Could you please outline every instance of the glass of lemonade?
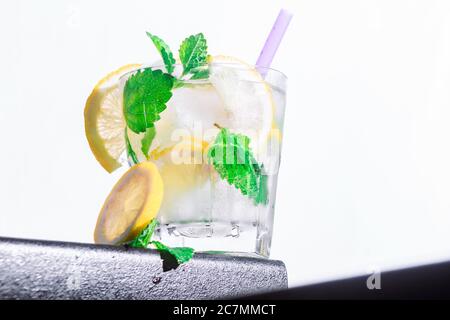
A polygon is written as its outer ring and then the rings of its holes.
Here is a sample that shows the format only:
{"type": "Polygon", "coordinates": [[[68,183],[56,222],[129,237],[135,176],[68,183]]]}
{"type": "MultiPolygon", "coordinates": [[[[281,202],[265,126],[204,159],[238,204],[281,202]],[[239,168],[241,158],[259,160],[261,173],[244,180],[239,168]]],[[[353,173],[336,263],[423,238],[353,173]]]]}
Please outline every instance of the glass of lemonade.
{"type": "MultiPolygon", "coordinates": [[[[199,80],[186,80],[176,85],[165,110],[159,114],[160,118],[155,124],[150,146],[142,148],[144,136],[127,128],[126,132],[129,146],[134,154],[126,159],[130,164],[143,161],[153,161],[159,168],[164,184],[164,197],[158,216],[159,224],[154,234],[155,238],[170,246],[188,246],[200,251],[231,252],[269,257],[273,228],[274,212],[286,97],[286,76],[279,71],[267,68],[258,68],[235,61],[208,64],[209,77],[199,80]]],[[[122,96],[129,79],[147,68],[164,70],[164,66],[152,66],[129,72],[121,77],[120,85],[122,96]]],[[[174,77],[182,74],[182,65],[175,65],[174,77]]]]}

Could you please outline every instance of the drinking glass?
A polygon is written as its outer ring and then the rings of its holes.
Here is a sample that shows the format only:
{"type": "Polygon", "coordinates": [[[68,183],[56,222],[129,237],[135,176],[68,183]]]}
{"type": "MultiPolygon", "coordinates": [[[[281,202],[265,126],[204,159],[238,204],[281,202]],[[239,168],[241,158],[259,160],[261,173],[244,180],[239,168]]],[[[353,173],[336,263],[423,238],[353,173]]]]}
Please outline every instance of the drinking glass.
{"type": "MultiPolygon", "coordinates": [[[[128,139],[138,161],[153,161],[159,168],[164,184],[164,197],[158,216],[159,223],[153,236],[165,244],[173,247],[188,246],[198,251],[217,252],[269,257],[272,237],[278,173],[283,133],[287,78],[282,72],[268,68],[254,67],[233,63],[214,64],[215,70],[220,70],[222,75],[229,74],[232,79],[225,79],[230,88],[218,88],[211,78],[196,80],[186,80],[175,86],[166,108],[160,115],[161,119],[155,122],[155,135],[147,155],[141,152],[143,134],[137,134],[127,128],[128,139]],[[261,185],[266,182],[267,194],[266,201],[258,202],[244,193],[220,175],[211,158],[210,150],[216,141],[218,133],[225,128],[231,133],[250,138],[249,150],[261,171],[261,185]],[[226,105],[230,103],[239,104],[240,116],[236,116],[236,110],[230,115],[226,105]],[[258,105],[264,105],[266,109],[254,108],[258,105]]],[[[123,76],[120,83],[122,93],[128,79],[137,72],[141,72],[148,68],[165,70],[164,66],[152,66],[133,71],[123,76]]],[[[175,65],[174,77],[180,76],[183,69],[181,65],[175,65]]],[[[249,165],[236,162],[236,154],[231,154],[231,165],[249,165]]],[[[133,164],[129,156],[128,162],[133,164]]]]}

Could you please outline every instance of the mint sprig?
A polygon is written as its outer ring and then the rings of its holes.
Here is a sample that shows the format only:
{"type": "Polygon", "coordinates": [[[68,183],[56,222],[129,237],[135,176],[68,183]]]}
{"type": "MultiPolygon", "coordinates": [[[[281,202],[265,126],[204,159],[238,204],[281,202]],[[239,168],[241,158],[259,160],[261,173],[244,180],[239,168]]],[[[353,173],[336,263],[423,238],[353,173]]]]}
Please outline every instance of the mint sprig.
{"type": "Polygon", "coordinates": [[[166,104],[172,96],[172,90],[174,81],[172,76],[159,70],[153,70],[149,68],[144,70],[139,70],[128,79],[125,85],[123,94],[124,114],[127,125],[133,132],[138,133],[144,132],[149,128],[153,127],[155,122],[160,119],[159,114],[166,109],[166,104]]]}
{"type": "Polygon", "coordinates": [[[157,250],[161,252],[165,252],[171,255],[176,259],[179,264],[182,264],[187,262],[192,259],[195,250],[189,247],[172,247],[174,248],[169,247],[158,241],[152,241],[152,243],[156,248],[157,250]]]}
{"type": "Polygon", "coordinates": [[[179,49],[179,55],[181,62],[183,66],[183,71],[182,76],[186,75],[193,70],[207,64],[207,42],[203,34],[199,33],[200,34],[192,35],[184,40],[181,45],[179,49]]]}
{"type": "Polygon", "coordinates": [[[130,247],[137,248],[146,248],[150,245],[153,245],[159,252],[168,254],[175,258],[178,264],[182,264],[187,262],[192,259],[194,253],[194,249],[187,247],[177,247],[171,248],[158,241],[151,241],[151,238],[158,223],[156,219],[153,219],[146,228],[144,228],[138,236],[128,244],[130,247]]]}
{"type": "Polygon", "coordinates": [[[191,71],[192,76],[191,76],[189,80],[196,80],[207,79],[209,76],[209,69],[207,68],[199,68],[191,71]]]}
{"type": "Polygon", "coordinates": [[[267,176],[264,174],[263,166],[256,161],[250,148],[250,138],[244,135],[236,134],[231,133],[228,129],[222,128],[208,151],[208,157],[221,178],[237,188],[242,194],[251,198],[255,204],[268,204],[267,176]]]}
{"type": "MultiPolygon", "coordinates": [[[[172,76],[171,74],[174,70],[175,60],[172,52],[167,44],[160,38],[148,32],[147,36],[151,39],[161,56],[166,67],[167,73],[160,70],[153,70],[150,68],[143,70],[139,70],[134,74],[130,76],[125,85],[123,93],[123,111],[128,128],[137,134],[141,133],[145,133],[141,141],[141,149],[146,157],[156,133],[154,127],[154,123],[160,119],[160,113],[167,108],[166,104],[172,96],[172,90],[184,86],[183,76],[190,74],[190,79],[195,80],[208,78],[209,72],[207,65],[207,43],[202,33],[190,36],[183,41],[179,49],[180,59],[183,65],[183,73],[179,79],[172,76]]],[[[127,153],[134,164],[138,164],[138,159],[134,151],[126,133],[126,141],[127,153]]]]}
{"type": "Polygon", "coordinates": [[[173,54],[168,45],[160,38],[148,32],[147,31],[147,36],[151,39],[156,48],[159,52],[162,58],[166,68],[167,71],[170,75],[174,70],[174,66],[176,62],[173,56],[173,54]]]}
{"type": "Polygon", "coordinates": [[[134,240],[129,243],[129,246],[136,248],[147,248],[150,242],[151,237],[158,223],[156,219],[153,219],[141,232],[134,240]]]}

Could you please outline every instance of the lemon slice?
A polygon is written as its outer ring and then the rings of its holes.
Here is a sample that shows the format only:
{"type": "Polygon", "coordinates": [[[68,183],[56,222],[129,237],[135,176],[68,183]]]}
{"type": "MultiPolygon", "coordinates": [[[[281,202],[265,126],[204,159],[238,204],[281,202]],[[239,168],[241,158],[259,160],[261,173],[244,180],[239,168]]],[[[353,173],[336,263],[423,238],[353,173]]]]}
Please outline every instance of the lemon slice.
{"type": "Polygon", "coordinates": [[[177,144],[159,152],[155,151],[150,156],[155,162],[160,169],[160,173],[164,182],[165,194],[165,198],[164,202],[170,202],[170,198],[177,199],[171,194],[179,194],[191,190],[197,185],[204,183],[209,177],[209,166],[204,158],[209,145],[206,141],[196,139],[192,137],[188,137],[177,144]]]}
{"type": "MultiPolygon", "coordinates": [[[[189,216],[189,203],[192,203],[192,199],[203,199],[202,202],[206,202],[203,189],[208,187],[207,185],[210,179],[211,167],[204,159],[209,144],[205,141],[191,137],[187,137],[175,145],[158,152],[158,151],[153,152],[150,156],[155,162],[159,168],[161,176],[164,182],[164,197],[159,216],[162,223],[169,223],[173,220],[177,220],[175,216],[182,212],[189,216]]],[[[201,204],[199,202],[196,210],[200,211],[201,204]]],[[[188,216],[184,216],[179,218],[184,220],[188,216]]]]}
{"type": "Polygon", "coordinates": [[[253,67],[233,57],[223,56],[213,56],[209,60],[210,81],[217,91],[222,100],[227,117],[224,123],[218,123],[220,126],[228,128],[234,132],[248,135],[251,139],[251,149],[258,150],[266,144],[272,128],[274,124],[275,105],[270,86],[264,80],[258,71],[253,67]]]}
{"type": "Polygon", "coordinates": [[[159,172],[155,164],[147,161],[134,166],[127,171],[116,184],[105,201],[98,218],[94,234],[95,243],[104,244],[118,244],[127,242],[133,240],[148,224],[151,220],[155,218],[160,208],[163,197],[163,181],[159,172]]]}
{"type": "Polygon", "coordinates": [[[109,74],[99,81],[88,98],[86,103],[84,112],[85,124],[85,133],[91,149],[95,157],[105,170],[111,172],[122,166],[118,160],[120,156],[125,150],[125,143],[124,134],[125,124],[119,90],[119,78],[124,74],[141,66],[137,64],[130,64],[124,66],[109,74]]]}

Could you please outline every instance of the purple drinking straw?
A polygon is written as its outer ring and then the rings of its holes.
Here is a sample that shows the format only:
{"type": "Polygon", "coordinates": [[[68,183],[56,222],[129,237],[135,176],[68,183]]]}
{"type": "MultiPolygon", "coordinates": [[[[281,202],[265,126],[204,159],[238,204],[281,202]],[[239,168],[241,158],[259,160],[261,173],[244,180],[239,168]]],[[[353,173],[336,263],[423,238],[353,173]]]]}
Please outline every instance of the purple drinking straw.
{"type": "Polygon", "coordinates": [[[279,14],[266,41],[264,46],[256,63],[256,67],[263,77],[267,74],[267,68],[269,68],[283,37],[292,18],[292,14],[288,11],[284,9],[281,9],[279,14]]]}

